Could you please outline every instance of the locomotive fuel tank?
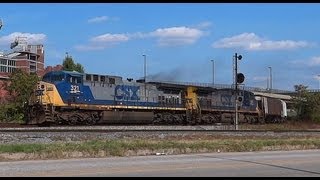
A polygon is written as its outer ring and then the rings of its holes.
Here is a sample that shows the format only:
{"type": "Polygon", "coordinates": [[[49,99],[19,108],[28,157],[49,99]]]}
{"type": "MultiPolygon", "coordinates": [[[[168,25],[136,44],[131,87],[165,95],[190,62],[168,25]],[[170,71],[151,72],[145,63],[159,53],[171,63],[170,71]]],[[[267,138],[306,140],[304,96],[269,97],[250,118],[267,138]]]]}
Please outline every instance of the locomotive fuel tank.
{"type": "Polygon", "coordinates": [[[144,112],[124,111],[103,111],[102,119],[100,119],[99,124],[101,123],[102,124],[152,124],[153,120],[154,114],[153,112],[144,112]]]}

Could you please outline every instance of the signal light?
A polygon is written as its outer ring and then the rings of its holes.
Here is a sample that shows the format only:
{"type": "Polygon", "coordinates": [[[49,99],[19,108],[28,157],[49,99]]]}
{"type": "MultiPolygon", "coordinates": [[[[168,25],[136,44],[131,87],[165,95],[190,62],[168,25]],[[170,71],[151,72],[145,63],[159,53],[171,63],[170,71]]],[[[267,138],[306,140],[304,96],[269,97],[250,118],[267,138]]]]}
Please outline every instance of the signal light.
{"type": "Polygon", "coordinates": [[[243,74],[242,73],[238,73],[237,76],[237,83],[243,83],[245,78],[243,74]]]}

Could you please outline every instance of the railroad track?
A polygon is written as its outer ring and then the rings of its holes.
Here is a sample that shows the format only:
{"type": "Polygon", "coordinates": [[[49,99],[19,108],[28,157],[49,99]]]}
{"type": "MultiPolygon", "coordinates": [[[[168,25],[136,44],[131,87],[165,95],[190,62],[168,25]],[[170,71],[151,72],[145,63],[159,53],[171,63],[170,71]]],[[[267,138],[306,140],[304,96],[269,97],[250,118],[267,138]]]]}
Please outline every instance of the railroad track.
{"type": "Polygon", "coordinates": [[[320,129],[298,130],[260,130],[246,129],[234,130],[234,126],[230,125],[223,126],[66,126],[44,127],[0,127],[0,132],[148,132],[189,132],[235,132],[239,133],[243,132],[270,133],[278,133],[293,132],[306,133],[310,132],[311,133],[315,133],[319,132],[320,134],[320,129]]]}

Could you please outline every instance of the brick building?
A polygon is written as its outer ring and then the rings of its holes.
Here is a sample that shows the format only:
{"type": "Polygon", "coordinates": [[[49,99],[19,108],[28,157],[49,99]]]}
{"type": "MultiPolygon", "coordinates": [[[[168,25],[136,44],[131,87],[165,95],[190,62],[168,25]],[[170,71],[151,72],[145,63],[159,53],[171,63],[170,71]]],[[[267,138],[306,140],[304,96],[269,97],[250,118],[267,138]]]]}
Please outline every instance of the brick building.
{"type": "Polygon", "coordinates": [[[63,66],[59,64],[55,66],[47,66],[44,71],[44,74],[51,71],[58,71],[63,69],[63,66]]]}
{"type": "Polygon", "coordinates": [[[21,69],[28,73],[36,73],[40,78],[46,73],[52,71],[58,71],[63,69],[63,65],[49,66],[45,68],[44,61],[44,47],[42,44],[32,45],[28,45],[26,37],[18,37],[11,45],[12,52],[8,53],[0,53],[0,104],[6,102],[7,98],[9,94],[5,89],[6,83],[9,79],[9,75],[16,69],[21,69]]]}
{"type": "Polygon", "coordinates": [[[0,57],[0,78],[7,78],[14,70],[15,69],[21,69],[26,72],[29,73],[36,73],[39,77],[43,76],[44,72],[44,52],[43,45],[27,45],[26,48],[16,50],[8,54],[1,54],[0,57]]]}
{"type": "Polygon", "coordinates": [[[13,51],[9,53],[0,53],[0,103],[4,103],[7,101],[9,94],[5,89],[6,83],[9,79],[9,75],[16,69],[21,69],[26,72],[29,73],[36,73],[39,77],[43,76],[45,72],[44,63],[44,48],[42,44],[34,45],[28,45],[25,40],[21,39],[20,40],[17,47],[13,48],[13,51]]]}

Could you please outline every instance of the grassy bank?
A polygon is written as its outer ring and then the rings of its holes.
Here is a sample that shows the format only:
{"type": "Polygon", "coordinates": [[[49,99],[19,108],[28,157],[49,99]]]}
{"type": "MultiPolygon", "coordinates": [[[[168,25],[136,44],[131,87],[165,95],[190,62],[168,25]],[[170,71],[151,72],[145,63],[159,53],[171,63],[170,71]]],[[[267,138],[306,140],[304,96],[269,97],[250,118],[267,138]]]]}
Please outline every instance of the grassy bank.
{"type": "Polygon", "coordinates": [[[32,144],[4,144],[0,145],[0,160],[15,160],[38,159],[54,159],[63,158],[86,157],[126,156],[139,155],[152,155],[157,153],[174,154],[208,152],[235,152],[252,151],[275,150],[286,150],[309,149],[320,149],[320,139],[312,137],[309,138],[305,137],[304,138],[272,139],[259,138],[249,139],[242,138],[212,139],[200,139],[177,140],[146,140],[136,139],[126,140],[122,139],[118,140],[101,140],[87,141],[75,143],[32,144]]]}
{"type": "Polygon", "coordinates": [[[288,121],[283,123],[265,124],[258,124],[260,125],[252,124],[240,124],[239,129],[246,130],[251,130],[249,129],[258,130],[305,130],[320,129],[320,123],[316,123],[311,121],[288,121]]]}

